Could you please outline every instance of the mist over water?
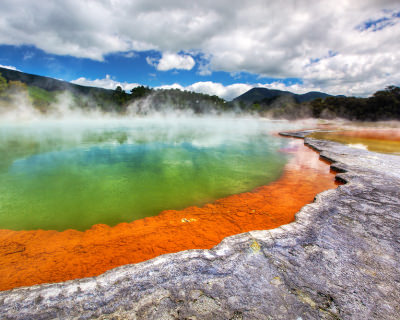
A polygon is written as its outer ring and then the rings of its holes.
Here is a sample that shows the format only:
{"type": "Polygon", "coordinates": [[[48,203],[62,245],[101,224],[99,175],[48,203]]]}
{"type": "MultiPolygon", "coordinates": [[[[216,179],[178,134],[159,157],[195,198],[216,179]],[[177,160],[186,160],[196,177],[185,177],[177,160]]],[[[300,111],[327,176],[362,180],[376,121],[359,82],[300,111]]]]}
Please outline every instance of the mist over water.
{"type": "Polygon", "coordinates": [[[103,114],[96,112],[84,114],[78,110],[58,117],[41,115],[22,119],[8,117],[0,119],[0,228],[17,230],[48,229],[64,230],[69,228],[84,230],[98,223],[113,225],[157,214],[166,209],[180,209],[193,205],[201,205],[225,196],[250,190],[257,186],[265,184],[279,178],[287,157],[278,150],[288,142],[284,139],[271,136],[270,133],[302,126],[283,122],[231,115],[217,116],[196,116],[184,113],[168,115],[157,113],[144,117],[133,115],[120,116],[103,114]]]}

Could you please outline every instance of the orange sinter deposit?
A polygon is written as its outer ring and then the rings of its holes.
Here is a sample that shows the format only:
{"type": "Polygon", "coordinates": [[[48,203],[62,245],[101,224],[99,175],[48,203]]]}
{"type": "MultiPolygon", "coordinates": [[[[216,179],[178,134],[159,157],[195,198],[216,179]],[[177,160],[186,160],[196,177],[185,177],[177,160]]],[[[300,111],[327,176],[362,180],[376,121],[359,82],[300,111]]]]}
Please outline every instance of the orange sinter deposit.
{"type": "Polygon", "coordinates": [[[400,129],[396,128],[391,128],[387,129],[381,128],[356,128],[352,130],[343,130],[336,133],[344,136],[349,137],[368,139],[381,140],[400,141],[400,129]]]}
{"type": "Polygon", "coordinates": [[[141,262],[162,254],[176,252],[188,249],[195,249],[211,248],[228,236],[253,230],[270,229],[294,221],[295,214],[306,204],[312,202],[316,194],[327,189],[335,188],[334,173],[330,172],[329,163],[319,160],[319,154],[305,146],[302,140],[293,139],[289,147],[281,151],[295,154],[287,163],[281,178],[275,182],[249,192],[227,197],[201,207],[190,207],[180,211],[168,210],[156,216],[134,221],[130,223],[122,223],[114,227],[103,225],[96,225],[85,231],[67,230],[62,232],[41,230],[25,231],[0,230],[0,290],[43,283],[56,282],[98,275],[112,268],[126,264],[141,262]]]}

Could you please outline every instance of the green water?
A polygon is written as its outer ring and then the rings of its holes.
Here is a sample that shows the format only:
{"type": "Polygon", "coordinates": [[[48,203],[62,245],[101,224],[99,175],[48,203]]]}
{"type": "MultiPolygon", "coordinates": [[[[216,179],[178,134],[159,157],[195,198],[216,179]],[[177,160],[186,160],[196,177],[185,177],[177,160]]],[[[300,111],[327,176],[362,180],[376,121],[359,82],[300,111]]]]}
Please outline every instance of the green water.
{"type": "Polygon", "coordinates": [[[228,195],[251,190],[257,186],[265,184],[279,178],[287,157],[277,150],[285,145],[288,140],[270,136],[268,132],[286,129],[288,124],[248,119],[151,119],[72,121],[42,121],[26,124],[0,124],[0,228],[18,230],[45,229],[65,230],[70,228],[84,230],[100,222],[111,226],[157,214],[164,209],[180,209],[193,205],[200,205],[228,195]]]}

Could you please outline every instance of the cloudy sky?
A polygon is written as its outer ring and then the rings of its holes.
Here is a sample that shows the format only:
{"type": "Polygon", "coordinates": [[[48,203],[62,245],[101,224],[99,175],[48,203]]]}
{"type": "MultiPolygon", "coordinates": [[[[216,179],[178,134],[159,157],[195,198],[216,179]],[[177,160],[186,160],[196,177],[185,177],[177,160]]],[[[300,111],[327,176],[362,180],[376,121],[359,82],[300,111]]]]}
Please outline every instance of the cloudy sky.
{"type": "Polygon", "coordinates": [[[179,0],[45,0],[41,1],[21,0],[0,0],[0,65],[30,73],[53,77],[81,84],[113,88],[120,85],[127,90],[140,84],[156,87],[174,87],[218,95],[229,100],[255,86],[279,89],[302,93],[313,90],[336,94],[366,96],[389,85],[400,85],[400,2],[396,0],[210,0],[195,1],[179,0]]]}

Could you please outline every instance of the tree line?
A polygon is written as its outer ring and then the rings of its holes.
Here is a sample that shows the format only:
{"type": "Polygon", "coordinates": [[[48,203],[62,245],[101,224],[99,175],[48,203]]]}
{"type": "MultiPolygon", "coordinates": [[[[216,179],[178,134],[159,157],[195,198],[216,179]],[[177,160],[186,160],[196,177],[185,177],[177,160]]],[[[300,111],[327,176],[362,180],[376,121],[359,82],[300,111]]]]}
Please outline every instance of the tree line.
{"type": "MultiPolygon", "coordinates": [[[[252,103],[236,102],[228,102],[216,96],[175,89],[153,89],[146,86],[139,86],[131,89],[129,93],[125,91],[118,85],[115,90],[101,90],[97,88],[85,88],[85,93],[70,91],[74,107],[85,109],[99,109],[105,112],[116,112],[122,114],[126,113],[132,104],[137,104],[136,112],[146,114],[149,104],[154,111],[189,110],[195,113],[219,113],[230,111],[255,114],[272,118],[297,119],[310,117],[331,119],[337,117],[352,120],[371,121],[396,119],[400,121],[400,88],[396,86],[391,86],[376,92],[370,97],[366,98],[337,96],[330,96],[326,98],[318,98],[308,102],[299,103],[290,95],[277,96],[252,103]]],[[[24,95],[36,109],[43,113],[48,112],[53,104],[57,102],[57,97],[63,91],[51,91],[28,85],[20,81],[8,81],[0,74],[0,107],[7,107],[16,95],[24,95]]]]}
{"type": "Polygon", "coordinates": [[[339,118],[361,121],[368,121],[389,120],[393,119],[400,120],[400,88],[396,86],[388,86],[386,89],[375,92],[371,97],[366,98],[338,96],[330,96],[324,99],[318,98],[308,102],[298,103],[293,97],[287,96],[279,96],[262,100],[249,105],[243,104],[240,107],[252,112],[266,116],[276,118],[295,119],[311,117],[328,119],[339,118]]]}

